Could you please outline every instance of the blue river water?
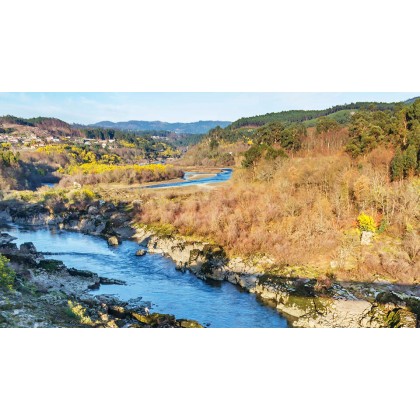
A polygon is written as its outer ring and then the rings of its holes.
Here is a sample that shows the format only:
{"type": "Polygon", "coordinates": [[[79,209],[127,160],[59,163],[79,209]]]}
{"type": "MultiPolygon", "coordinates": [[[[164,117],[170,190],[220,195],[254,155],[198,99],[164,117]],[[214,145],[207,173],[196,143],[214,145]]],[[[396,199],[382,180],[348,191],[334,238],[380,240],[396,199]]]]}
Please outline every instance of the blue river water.
{"type": "Polygon", "coordinates": [[[219,183],[228,181],[232,175],[232,169],[228,168],[223,168],[220,172],[208,177],[200,179],[192,179],[190,178],[196,175],[204,174],[206,173],[194,172],[185,172],[184,177],[183,176],[184,181],[169,183],[158,184],[149,186],[144,188],[152,188],[154,189],[159,188],[178,187],[182,187],[196,185],[201,185],[219,183]]]}
{"type": "Polygon", "coordinates": [[[38,229],[15,226],[1,227],[1,232],[6,231],[18,238],[16,243],[33,242],[39,251],[53,253],[47,257],[63,261],[67,266],[92,271],[102,276],[126,281],[127,285],[103,285],[93,294],[112,294],[124,300],[142,297],[143,301],[152,303],[151,311],[173,314],[178,318],[193,319],[209,327],[221,327],[276,328],[287,327],[287,322],[275,309],[260,302],[256,296],[242,290],[238,287],[227,282],[209,282],[201,280],[189,272],[183,273],[175,269],[175,264],[170,260],[160,255],[148,254],[142,257],[135,256],[135,252],[139,249],[139,245],[131,241],[124,241],[120,246],[111,248],[104,239],[75,232],[70,232],[44,228],[38,229]]]}

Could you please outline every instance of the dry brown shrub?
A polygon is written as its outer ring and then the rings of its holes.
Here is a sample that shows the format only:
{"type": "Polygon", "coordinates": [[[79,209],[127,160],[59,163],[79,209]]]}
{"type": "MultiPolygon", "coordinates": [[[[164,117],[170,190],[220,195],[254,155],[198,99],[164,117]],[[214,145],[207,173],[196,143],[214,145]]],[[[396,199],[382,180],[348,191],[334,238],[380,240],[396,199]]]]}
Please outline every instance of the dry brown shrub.
{"type": "MultiPolygon", "coordinates": [[[[369,156],[367,162],[359,164],[340,152],[315,158],[301,156],[268,164],[264,162],[255,168],[255,172],[243,169],[236,169],[231,183],[212,190],[169,191],[165,192],[149,191],[143,194],[142,210],[137,219],[145,223],[168,223],[176,227],[178,233],[208,238],[225,247],[229,253],[247,256],[266,254],[272,256],[278,264],[299,265],[319,264],[328,267],[332,258],[339,263],[340,269],[348,266],[355,267],[352,273],[362,279],[370,278],[374,273],[406,282],[415,280],[419,248],[417,235],[406,236],[401,246],[401,240],[409,227],[413,232],[418,224],[419,193],[413,182],[391,183],[381,167],[388,158],[386,150],[369,156]],[[347,236],[345,232],[355,228],[355,221],[362,207],[377,220],[386,220],[386,235],[390,238],[393,250],[389,251],[385,246],[360,256],[360,235],[347,236]]],[[[382,236],[378,233],[376,241],[381,244],[382,236]]]]}

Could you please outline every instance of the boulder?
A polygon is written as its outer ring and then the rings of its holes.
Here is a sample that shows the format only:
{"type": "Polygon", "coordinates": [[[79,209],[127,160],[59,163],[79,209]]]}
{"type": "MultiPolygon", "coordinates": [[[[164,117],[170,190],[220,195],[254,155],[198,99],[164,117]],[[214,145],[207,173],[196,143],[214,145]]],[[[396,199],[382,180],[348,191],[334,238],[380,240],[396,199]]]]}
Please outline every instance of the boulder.
{"type": "Polygon", "coordinates": [[[1,233],[0,236],[0,245],[6,245],[13,241],[17,239],[17,238],[12,236],[7,233],[1,233]]]}
{"type": "Polygon", "coordinates": [[[142,249],[141,249],[137,250],[137,251],[135,255],[138,256],[142,256],[146,255],[146,250],[142,249]]]}
{"type": "Polygon", "coordinates": [[[119,245],[119,241],[117,237],[116,236],[112,236],[108,238],[108,245],[113,246],[117,246],[119,245]]]}
{"type": "Polygon", "coordinates": [[[181,328],[203,328],[203,326],[196,321],[192,320],[184,319],[182,319],[178,321],[181,328]]]}
{"type": "Polygon", "coordinates": [[[132,312],[131,315],[134,319],[140,322],[145,324],[149,324],[150,321],[147,316],[134,312],[132,312]]]}
{"type": "Polygon", "coordinates": [[[36,254],[37,252],[37,251],[33,243],[31,242],[26,242],[20,245],[20,251],[24,253],[36,254]]]}
{"type": "Polygon", "coordinates": [[[120,237],[124,239],[130,239],[135,233],[136,232],[135,229],[134,229],[129,226],[128,226],[122,225],[124,226],[114,227],[114,232],[120,237]]]}
{"type": "Polygon", "coordinates": [[[157,328],[178,327],[179,325],[173,315],[165,314],[155,313],[148,315],[143,315],[135,312],[131,312],[131,317],[143,324],[151,325],[149,327],[157,328]]]}
{"type": "Polygon", "coordinates": [[[126,283],[125,281],[121,280],[105,278],[106,277],[99,277],[100,284],[105,285],[125,285],[126,283]]]}
{"type": "Polygon", "coordinates": [[[91,290],[96,290],[100,288],[100,282],[98,281],[94,283],[87,286],[88,289],[91,290]]]}
{"type": "Polygon", "coordinates": [[[97,215],[99,212],[98,208],[95,206],[90,206],[88,209],[88,214],[91,215],[97,215]]]}
{"type": "Polygon", "coordinates": [[[11,222],[12,220],[12,218],[10,214],[8,209],[4,209],[6,210],[0,210],[0,219],[7,222],[11,222]]]}
{"type": "Polygon", "coordinates": [[[126,318],[126,317],[128,314],[125,309],[124,307],[116,305],[108,307],[108,314],[121,319],[126,318]]]}
{"type": "Polygon", "coordinates": [[[374,234],[373,232],[363,231],[361,237],[361,245],[369,245],[373,242],[372,241],[374,234]]]}

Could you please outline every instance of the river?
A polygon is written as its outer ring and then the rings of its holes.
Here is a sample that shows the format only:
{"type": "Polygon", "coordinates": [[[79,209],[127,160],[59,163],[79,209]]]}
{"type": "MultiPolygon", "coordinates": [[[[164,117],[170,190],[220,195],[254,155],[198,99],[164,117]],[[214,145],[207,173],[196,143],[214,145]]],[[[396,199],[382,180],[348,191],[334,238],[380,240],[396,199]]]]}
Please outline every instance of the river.
{"type": "Polygon", "coordinates": [[[184,174],[183,181],[158,184],[145,187],[146,188],[150,188],[157,189],[155,188],[182,187],[196,185],[202,185],[219,183],[228,181],[231,178],[233,169],[228,168],[223,168],[220,172],[216,173],[204,178],[196,179],[191,179],[198,175],[207,175],[207,173],[197,172],[185,172],[184,174]]]}
{"type": "Polygon", "coordinates": [[[54,258],[62,261],[69,267],[95,272],[102,276],[126,281],[127,285],[102,285],[99,290],[90,292],[96,294],[112,294],[123,300],[127,300],[142,297],[144,301],[152,302],[152,312],[168,313],[180,318],[194,319],[204,325],[211,327],[267,327],[276,328],[287,327],[287,322],[275,309],[260,302],[257,297],[227,282],[210,282],[201,280],[189,272],[183,273],[175,269],[175,264],[169,259],[157,254],[147,254],[141,258],[134,255],[139,246],[135,242],[125,241],[118,247],[109,247],[105,239],[76,232],[70,232],[44,228],[30,228],[14,226],[0,228],[18,238],[16,242],[19,246],[22,242],[33,242],[39,251],[52,253],[48,258],[54,258]]]}

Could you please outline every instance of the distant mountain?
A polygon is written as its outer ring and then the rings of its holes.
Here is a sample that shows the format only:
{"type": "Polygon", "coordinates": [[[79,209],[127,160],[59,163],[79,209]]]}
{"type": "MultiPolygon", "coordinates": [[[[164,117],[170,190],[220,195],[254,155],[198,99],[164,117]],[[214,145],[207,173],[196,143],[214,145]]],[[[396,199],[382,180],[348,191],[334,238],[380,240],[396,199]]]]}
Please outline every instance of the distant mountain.
{"type": "Polygon", "coordinates": [[[420,97],[416,97],[409,99],[405,101],[404,100],[404,104],[409,105],[413,103],[417,100],[420,99],[420,97]]]}
{"type": "Polygon", "coordinates": [[[209,130],[218,126],[224,128],[232,123],[228,121],[202,121],[187,123],[171,123],[159,121],[142,121],[132,120],[125,122],[120,122],[102,121],[88,126],[92,127],[109,128],[120,130],[133,131],[160,131],[162,130],[182,134],[186,133],[191,134],[206,134],[209,130]]]}

